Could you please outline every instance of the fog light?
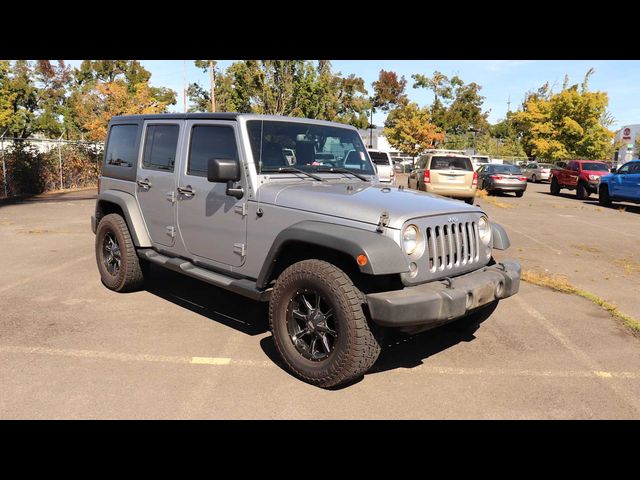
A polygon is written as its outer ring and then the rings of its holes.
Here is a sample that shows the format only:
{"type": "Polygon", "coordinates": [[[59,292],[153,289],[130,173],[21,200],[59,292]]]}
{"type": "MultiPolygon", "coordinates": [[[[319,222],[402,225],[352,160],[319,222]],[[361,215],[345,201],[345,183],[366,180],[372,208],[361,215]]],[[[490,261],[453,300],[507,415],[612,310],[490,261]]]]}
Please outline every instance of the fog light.
{"type": "Polygon", "coordinates": [[[466,298],[466,309],[470,309],[472,307],[473,303],[473,294],[470,292],[468,292],[466,298]]]}
{"type": "Polygon", "coordinates": [[[408,274],[412,277],[414,277],[417,275],[418,271],[418,267],[416,263],[415,262],[411,262],[409,265],[410,273],[408,274]]]}

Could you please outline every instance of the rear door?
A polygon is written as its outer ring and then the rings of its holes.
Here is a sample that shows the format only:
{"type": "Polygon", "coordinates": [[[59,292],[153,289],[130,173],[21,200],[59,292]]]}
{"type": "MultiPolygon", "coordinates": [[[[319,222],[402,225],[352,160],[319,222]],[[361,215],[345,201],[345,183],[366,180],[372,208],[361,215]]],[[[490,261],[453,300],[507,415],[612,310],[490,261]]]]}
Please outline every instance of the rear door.
{"type": "MultiPolygon", "coordinates": [[[[246,196],[240,200],[226,194],[226,184],[207,182],[207,164],[209,159],[233,159],[242,162],[242,153],[239,149],[240,139],[235,121],[200,120],[188,120],[186,124],[185,140],[181,157],[184,161],[180,168],[178,186],[178,202],[177,214],[179,230],[186,249],[191,255],[214,261],[229,266],[241,266],[244,262],[246,251],[246,225],[247,217],[245,207],[246,196]]],[[[246,179],[243,174],[240,183],[247,192],[246,179]]]]}
{"type": "Polygon", "coordinates": [[[471,160],[466,157],[458,157],[434,156],[431,159],[429,170],[430,168],[431,183],[438,185],[445,186],[450,190],[468,190],[473,181],[474,169],[471,160]]]}
{"type": "Polygon", "coordinates": [[[175,191],[175,162],[181,139],[180,131],[184,121],[152,120],[144,122],[142,141],[143,148],[137,172],[136,197],[153,243],[169,247],[174,246],[176,231],[175,191]]]}

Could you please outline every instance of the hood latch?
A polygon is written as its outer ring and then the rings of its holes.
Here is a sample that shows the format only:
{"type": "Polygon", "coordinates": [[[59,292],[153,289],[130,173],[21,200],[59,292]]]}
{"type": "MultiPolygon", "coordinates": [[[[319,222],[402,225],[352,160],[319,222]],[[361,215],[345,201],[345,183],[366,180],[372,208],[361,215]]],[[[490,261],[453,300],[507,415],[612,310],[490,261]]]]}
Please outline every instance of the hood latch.
{"type": "Polygon", "coordinates": [[[390,217],[389,216],[388,212],[383,212],[380,216],[378,224],[376,230],[379,233],[383,233],[389,222],[390,217]]]}

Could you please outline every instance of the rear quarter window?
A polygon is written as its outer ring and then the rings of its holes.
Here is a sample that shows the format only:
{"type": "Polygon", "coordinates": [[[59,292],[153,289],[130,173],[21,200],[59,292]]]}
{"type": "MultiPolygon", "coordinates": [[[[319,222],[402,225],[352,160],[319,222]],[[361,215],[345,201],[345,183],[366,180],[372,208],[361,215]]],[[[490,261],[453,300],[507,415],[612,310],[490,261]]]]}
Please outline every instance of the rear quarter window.
{"type": "Polygon", "coordinates": [[[109,166],[127,167],[130,168],[136,163],[137,157],[137,143],[138,125],[133,124],[131,125],[113,125],[110,130],[105,155],[105,164],[109,166]]]}

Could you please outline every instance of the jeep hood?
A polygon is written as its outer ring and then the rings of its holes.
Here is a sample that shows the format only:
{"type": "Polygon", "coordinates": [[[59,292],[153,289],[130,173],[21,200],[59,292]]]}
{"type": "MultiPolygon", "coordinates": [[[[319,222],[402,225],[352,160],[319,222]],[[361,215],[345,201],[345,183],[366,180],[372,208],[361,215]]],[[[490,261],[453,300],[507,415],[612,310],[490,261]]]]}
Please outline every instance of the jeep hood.
{"type": "Polygon", "coordinates": [[[381,214],[386,211],[389,215],[389,227],[398,229],[409,219],[420,217],[458,213],[481,212],[480,208],[466,204],[462,201],[414,190],[366,183],[358,180],[358,182],[329,180],[323,182],[311,181],[305,179],[294,183],[280,180],[261,185],[257,193],[257,198],[261,203],[359,221],[372,224],[378,224],[381,214]]]}

